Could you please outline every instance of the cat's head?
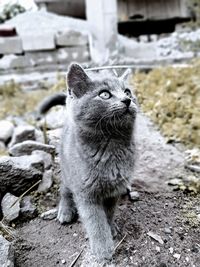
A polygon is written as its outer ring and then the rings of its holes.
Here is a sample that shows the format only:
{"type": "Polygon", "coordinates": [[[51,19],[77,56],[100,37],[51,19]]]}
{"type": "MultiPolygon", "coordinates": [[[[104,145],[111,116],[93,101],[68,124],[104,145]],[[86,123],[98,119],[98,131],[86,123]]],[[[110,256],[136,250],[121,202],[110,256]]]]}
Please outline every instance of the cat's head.
{"type": "Polygon", "coordinates": [[[127,80],[130,73],[128,70],[120,77],[116,77],[113,73],[106,71],[100,71],[98,74],[91,71],[85,72],[80,65],[73,63],[69,68],[67,76],[67,81],[70,104],[74,121],[78,124],[95,130],[96,131],[101,131],[110,133],[118,131],[120,132],[132,128],[134,123],[137,111],[137,103],[135,95],[127,85],[127,80]]]}

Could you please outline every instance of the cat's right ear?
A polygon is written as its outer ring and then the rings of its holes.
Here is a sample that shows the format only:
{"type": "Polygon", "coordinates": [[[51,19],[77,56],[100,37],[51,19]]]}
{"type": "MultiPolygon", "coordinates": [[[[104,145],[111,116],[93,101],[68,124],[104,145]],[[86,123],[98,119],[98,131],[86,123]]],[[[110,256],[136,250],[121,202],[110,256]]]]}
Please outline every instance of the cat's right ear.
{"type": "Polygon", "coordinates": [[[67,84],[70,95],[71,94],[78,98],[79,98],[85,94],[87,92],[89,85],[91,82],[90,78],[89,78],[84,70],[80,65],[76,63],[72,63],[69,67],[69,69],[67,75],[67,84]]]}

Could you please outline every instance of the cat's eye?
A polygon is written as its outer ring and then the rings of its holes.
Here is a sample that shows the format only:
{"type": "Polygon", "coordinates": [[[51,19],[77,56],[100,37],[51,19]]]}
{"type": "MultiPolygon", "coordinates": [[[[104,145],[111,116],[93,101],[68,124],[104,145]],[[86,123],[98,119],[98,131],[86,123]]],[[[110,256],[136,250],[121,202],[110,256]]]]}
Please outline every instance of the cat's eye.
{"type": "Polygon", "coordinates": [[[102,91],[99,93],[99,96],[103,99],[108,99],[112,96],[110,92],[106,90],[102,91]]]}
{"type": "Polygon", "coordinates": [[[124,93],[130,98],[132,97],[131,91],[129,89],[125,89],[124,93]]]}

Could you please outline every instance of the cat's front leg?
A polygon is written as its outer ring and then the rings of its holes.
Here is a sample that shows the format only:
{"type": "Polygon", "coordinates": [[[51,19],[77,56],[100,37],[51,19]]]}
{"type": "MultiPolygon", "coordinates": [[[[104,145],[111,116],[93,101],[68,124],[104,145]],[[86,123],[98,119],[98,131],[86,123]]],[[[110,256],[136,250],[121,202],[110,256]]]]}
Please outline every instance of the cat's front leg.
{"type": "Polygon", "coordinates": [[[99,262],[110,260],[112,257],[114,249],[114,245],[112,237],[110,225],[109,225],[103,205],[99,204],[90,203],[90,202],[83,201],[79,199],[77,205],[79,214],[86,229],[87,235],[88,235],[90,244],[91,250],[95,257],[99,262]]]}

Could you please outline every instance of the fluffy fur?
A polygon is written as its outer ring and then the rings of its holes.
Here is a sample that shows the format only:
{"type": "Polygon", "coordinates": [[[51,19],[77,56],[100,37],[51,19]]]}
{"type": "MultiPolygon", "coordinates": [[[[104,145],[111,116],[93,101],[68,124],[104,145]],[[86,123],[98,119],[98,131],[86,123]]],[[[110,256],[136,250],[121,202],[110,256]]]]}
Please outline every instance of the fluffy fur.
{"type": "Polygon", "coordinates": [[[135,97],[127,87],[125,73],[122,78],[118,78],[112,74],[104,71],[94,74],[90,73],[88,74],[77,64],[72,64],[69,69],[67,77],[68,91],[66,102],[66,119],[64,125],[61,143],[60,159],[62,176],[61,187],[61,196],[57,218],[62,223],[67,223],[71,222],[77,210],[84,225],[89,239],[91,249],[97,260],[101,261],[111,259],[114,247],[113,238],[115,231],[113,219],[115,209],[119,196],[125,193],[131,181],[134,162],[134,153],[135,149],[134,140],[134,126],[137,110],[137,106],[135,97]]]}

